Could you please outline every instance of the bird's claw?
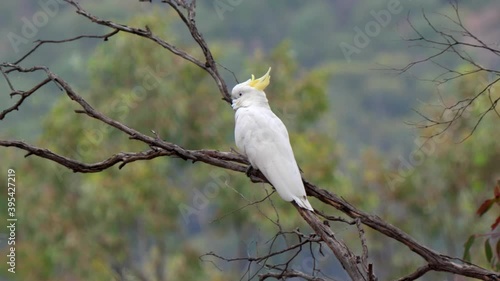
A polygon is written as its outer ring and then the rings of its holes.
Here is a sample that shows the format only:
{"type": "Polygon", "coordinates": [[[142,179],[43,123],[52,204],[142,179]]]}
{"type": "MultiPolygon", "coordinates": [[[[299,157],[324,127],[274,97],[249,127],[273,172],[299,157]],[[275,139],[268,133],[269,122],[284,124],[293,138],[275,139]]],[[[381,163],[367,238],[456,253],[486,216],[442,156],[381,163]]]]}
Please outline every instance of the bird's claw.
{"type": "Polygon", "coordinates": [[[251,174],[253,170],[258,170],[256,169],[255,169],[251,166],[253,165],[249,165],[245,173],[246,173],[247,177],[251,177],[251,174]]]}

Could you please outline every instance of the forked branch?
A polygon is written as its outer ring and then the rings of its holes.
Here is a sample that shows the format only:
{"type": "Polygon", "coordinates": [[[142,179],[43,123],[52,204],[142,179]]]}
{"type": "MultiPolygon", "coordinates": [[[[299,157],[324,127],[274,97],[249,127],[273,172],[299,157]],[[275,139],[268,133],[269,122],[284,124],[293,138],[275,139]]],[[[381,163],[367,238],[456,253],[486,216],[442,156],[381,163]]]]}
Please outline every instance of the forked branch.
{"type": "Polygon", "coordinates": [[[491,57],[496,60],[500,59],[500,49],[492,44],[486,43],[468,29],[463,22],[459,12],[458,1],[450,4],[454,12],[453,16],[439,14],[442,18],[446,19],[453,28],[447,28],[435,25],[426,12],[422,11],[423,19],[431,33],[425,33],[415,26],[408,13],[407,21],[412,31],[417,35],[413,38],[406,39],[412,47],[426,48],[434,51],[434,53],[409,63],[401,68],[392,68],[399,73],[404,73],[421,64],[429,63],[441,70],[440,74],[431,79],[421,79],[434,83],[436,87],[474,75],[484,75],[486,81],[475,81],[478,85],[477,89],[469,97],[459,98],[451,104],[441,99],[441,111],[436,117],[416,111],[423,120],[410,124],[422,129],[433,128],[432,134],[427,134],[426,138],[432,138],[443,134],[464,117],[466,112],[478,103],[479,98],[489,96],[490,105],[478,108],[479,113],[475,118],[475,122],[469,132],[458,142],[463,142],[473,134],[488,113],[496,113],[500,119],[497,107],[499,97],[491,98],[492,89],[500,83],[500,70],[482,65],[472,58],[471,53],[481,53],[491,57]],[[462,71],[456,66],[452,66],[438,60],[445,55],[452,55],[461,65],[466,66],[462,71]]]}
{"type": "MultiPolygon", "coordinates": [[[[19,63],[35,52],[39,45],[49,43],[57,44],[85,38],[95,38],[106,39],[122,31],[151,40],[174,54],[205,70],[215,81],[224,100],[230,103],[230,97],[224,81],[218,72],[216,63],[206,42],[197,28],[195,18],[195,1],[165,0],[168,5],[173,8],[203,52],[204,59],[196,58],[154,34],[148,27],[142,28],[133,27],[98,18],[82,8],[78,2],[71,0],[64,0],[75,8],[77,13],[99,25],[109,27],[112,31],[104,35],[86,35],[58,41],[39,41],[35,47],[14,63],[2,63],[0,67],[9,87],[11,96],[19,96],[19,100],[14,105],[0,112],[0,120],[15,110],[19,110],[23,102],[49,83],[54,83],[70,99],[77,103],[80,108],[75,113],[86,115],[119,130],[130,139],[144,143],[144,150],[137,152],[122,152],[111,156],[99,162],[90,164],[66,157],[44,148],[40,148],[19,140],[0,140],[0,146],[18,148],[28,152],[27,156],[35,155],[57,163],[75,172],[88,173],[99,172],[117,165],[121,168],[128,163],[135,161],[142,161],[164,156],[180,158],[187,161],[200,162],[225,169],[243,173],[247,171],[248,161],[238,153],[209,150],[190,150],[173,143],[163,140],[153,132],[152,136],[144,134],[98,111],[81,96],[62,78],[43,65],[29,68],[21,67],[19,63]],[[45,73],[45,77],[41,82],[25,92],[16,90],[8,78],[11,73],[24,73],[38,71],[45,73]]],[[[367,257],[368,247],[364,241],[361,223],[405,245],[412,251],[426,261],[425,265],[401,280],[413,280],[430,271],[440,271],[487,280],[500,280],[500,274],[487,270],[475,265],[439,253],[420,244],[407,234],[376,216],[365,213],[334,194],[320,188],[304,179],[308,195],[315,197],[326,205],[333,207],[354,219],[352,224],[356,224],[362,243],[363,253],[359,256],[352,252],[346,244],[335,236],[328,222],[336,219],[323,215],[323,222],[316,214],[295,206],[298,212],[316,233],[316,237],[304,240],[286,251],[299,249],[306,243],[322,243],[329,247],[353,280],[376,280],[367,257]]],[[[286,264],[277,271],[261,274],[259,279],[299,277],[309,280],[324,280],[316,276],[308,275],[290,268],[286,264]]],[[[435,43],[449,50],[463,43],[446,34],[442,34],[445,41],[435,43]]],[[[253,182],[267,182],[266,178],[258,171],[254,171],[248,175],[253,182]]],[[[499,51],[485,45],[479,40],[474,44],[469,46],[478,46],[499,55],[499,51]]],[[[468,57],[462,53],[462,58],[467,62],[468,57]]],[[[263,261],[266,257],[254,257],[263,261]]],[[[416,39],[428,42],[425,38],[416,39]]],[[[498,100],[491,102],[496,105],[498,100]]]]}

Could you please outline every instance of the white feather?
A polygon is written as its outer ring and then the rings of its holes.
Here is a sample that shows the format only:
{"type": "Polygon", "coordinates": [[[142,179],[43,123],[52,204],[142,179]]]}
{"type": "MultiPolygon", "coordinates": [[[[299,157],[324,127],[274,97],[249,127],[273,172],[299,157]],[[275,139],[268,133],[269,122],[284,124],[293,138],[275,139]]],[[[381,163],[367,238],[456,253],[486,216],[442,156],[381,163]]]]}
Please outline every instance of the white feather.
{"type": "Polygon", "coordinates": [[[233,106],[236,110],[235,117],[235,141],[237,146],[242,153],[247,156],[252,166],[261,171],[275,188],[279,195],[286,201],[294,201],[301,207],[313,211],[312,207],[308,201],[298,166],[296,162],[290,142],[287,130],[282,121],[271,111],[266,98],[264,92],[252,88],[244,85],[246,82],[234,87],[232,95],[233,97],[233,106]]]}

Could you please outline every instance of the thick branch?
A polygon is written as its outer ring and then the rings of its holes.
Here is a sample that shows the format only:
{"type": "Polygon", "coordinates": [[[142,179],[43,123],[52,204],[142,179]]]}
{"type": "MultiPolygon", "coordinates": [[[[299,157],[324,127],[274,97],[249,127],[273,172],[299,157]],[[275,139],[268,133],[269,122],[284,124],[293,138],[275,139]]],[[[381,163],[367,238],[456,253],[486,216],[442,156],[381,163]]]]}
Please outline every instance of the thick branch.
{"type": "MultiPolygon", "coordinates": [[[[239,155],[233,153],[202,150],[187,150],[175,144],[145,135],[123,124],[104,115],[93,108],[64,81],[56,75],[45,69],[49,77],[64,89],[70,98],[80,104],[83,109],[81,112],[101,121],[122,131],[134,139],[142,141],[152,147],[163,149],[155,152],[155,149],[138,154],[118,154],[105,161],[94,164],[82,164],[44,149],[33,147],[18,141],[1,141],[0,146],[14,146],[63,165],[77,172],[96,172],[109,167],[119,162],[125,162],[127,158],[137,160],[157,157],[161,155],[179,157],[185,160],[198,161],[222,168],[245,173],[248,167],[240,164],[247,161],[239,155]]],[[[484,269],[438,253],[420,244],[404,232],[375,216],[364,213],[337,196],[323,189],[319,188],[305,180],[305,185],[309,196],[314,196],[325,203],[334,207],[351,217],[359,219],[362,223],[404,244],[413,251],[425,259],[433,270],[450,272],[466,276],[487,280],[500,280],[500,275],[484,269]]],[[[366,276],[353,261],[355,257],[342,242],[336,240],[332,231],[327,227],[311,212],[297,208],[300,214],[323,239],[337,256],[342,258],[341,262],[348,272],[362,278],[354,280],[367,280],[366,276]]],[[[255,182],[268,182],[260,172],[252,172],[249,177],[255,182]]],[[[30,69],[17,68],[21,71],[30,69]]]]}
{"type": "Polygon", "coordinates": [[[314,281],[327,281],[332,279],[326,279],[318,277],[308,275],[302,272],[295,270],[285,270],[287,271],[277,273],[273,272],[269,272],[264,274],[259,275],[259,281],[267,280],[269,278],[280,280],[284,278],[288,278],[299,277],[303,279],[303,280],[314,281]]]}
{"type": "Polygon", "coordinates": [[[231,103],[230,96],[225,83],[218,72],[216,64],[210,51],[207,44],[198,30],[195,24],[194,15],[194,5],[186,6],[188,9],[188,18],[187,20],[174,2],[170,1],[165,1],[176,10],[183,21],[187,26],[192,36],[203,51],[205,58],[205,63],[169,43],[157,36],[147,27],[145,29],[130,27],[126,25],[117,23],[110,21],[101,19],[93,15],[84,9],[76,2],[72,0],[63,0],[72,5],[77,9],[77,13],[87,18],[93,22],[100,25],[105,26],[121,31],[133,34],[149,39],[178,56],[193,63],[209,73],[217,84],[218,87],[226,102],[231,103]]]}
{"type": "MultiPolygon", "coordinates": [[[[40,148],[26,143],[22,141],[12,140],[0,140],[0,146],[9,147],[16,147],[28,152],[25,157],[32,155],[36,155],[42,158],[50,160],[70,169],[74,172],[85,173],[96,173],[107,169],[119,163],[119,169],[123,168],[126,164],[141,160],[148,160],[163,156],[178,156],[175,152],[156,147],[142,152],[122,152],[115,154],[108,158],[99,162],[88,164],[57,154],[46,148],[40,148]]],[[[185,154],[189,154],[196,161],[211,162],[223,160],[225,161],[246,162],[236,154],[211,150],[184,150],[185,154]]],[[[230,162],[226,164],[224,168],[235,170],[245,170],[247,167],[230,162]]]]}
{"type": "Polygon", "coordinates": [[[226,86],[225,81],[221,77],[218,71],[217,65],[209,48],[201,33],[199,31],[196,25],[195,18],[195,1],[192,1],[191,5],[181,5],[186,9],[188,14],[186,18],[177,5],[171,0],[163,0],[175,9],[181,19],[189,30],[192,37],[197,43],[201,49],[205,57],[206,61],[206,66],[205,70],[211,75],[217,84],[222,94],[225,101],[231,104],[231,99],[226,86]]]}
{"type": "MultiPolygon", "coordinates": [[[[62,156],[43,148],[39,148],[20,141],[0,141],[0,146],[13,146],[27,151],[28,155],[34,154],[60,164],[76,172],[98,172],[120,163],[120,167],[133,161],[146,160],[162,156],[176,157],[194,162],[199,161],[214,166],[243,173],[247,171],[247,160],[239,154],[209,150],[188,150],[176,144],[164,141],[157,137],[152,137],[144,134],[102,114],[85,101],[68,83],[45,67],[22,68],[16,64],[1,64],[9,69],[4,74],[14,71],[27,72],[41,70],[46,72],[47,78],[32,89],[26,97],[20,92],[13,94],[21,94],[21,102],[1,114],[2,119],[7,113],[17,109],[24,100],[50,81],[54,82],[65,92],[68,97],[79,104],[82,109],[76,112],[87,115],[119,130],[128,135],[130,139],[139,140],[151,148],[142,152],[122,152],[100,162],[88,164],[62,156]]],[[[420,244],[401,230],[385,222],[378,217],[362,212],[339,197],[304,180],[308,196],[314,196],[324,203],[334,207],[351,217],[376,230],[404,244],[412,251],[426,260],[427,265],[421,268],[407,278],[415,278],[424,274],[429,270],[449,272],[485,280],[500,280],[500,275],[460,260],[443,255],[420,244]]],[[[100,25],[106,26],[116,30],[111,33],[122,31],[146,38],[153,41],[175,54],[193,63],[206,71],[214,78],[224,99],[229,102],[229,96],[223,80],[217,72],[215,62],[203,38],[196,28],[195,21],[194,2],[190,5],[167,1],[176,10],[195,40],[200,46],[206,59],[204,63],[153,34],[148,28],[144,29],[130,27],[95,17],[80,7],[77,2],[70,0],[64,0],[77,8],[77,13],[100,25]],[[182,13],[179,7],[187,9],[187,17],[182,13]]],[[[353,280],[373,280],[365,268],[359,265],[357,256],[352,253],[344,243],[336,238],[332,230],[313,213],[295,206],[300,214],[322,239],[334,253],[353,280]]],[[[267,182],[266,178],[259,172],[254,172],[249,175],[251,180],[255,182],[267,182]]],[[[443,36],[449,40],[455,39],[450,36],[443,36]]],[[[467,60],[466,55],[460,54],[463,59],[467,60]]],[[[451,43],[451,48],[459,41],[451,43]]],[[[492,105],[496,105],[496,100],[492,105]]]]}
{"type": "Polygon", "coordinates": [[[313,213],[299,207],[294,203],[297,210],[304,219],[322,239],[332,251],[352,279],[353,280],[371,280],[368,276],[368,272],[361,266],[357,256],[353,254],[344,242],[338,239],[328,225],[323,222],[313,213]]]}
{"type": "Polygon", "coordinates": [[[324,189],[321,189],[309,182],[304,180],[308,194],[309,195],[317,198],[325,203],[334,207],[351,217],[358,219],[364,224],[400,242],[405,245],[411,250],[426,260],[430,268],[435,271],[441,271],[453,273],[465,276],[477,278],[483,280],[500,280],[500,274],[482,268],[473,264],[468,263],[457,258],[453,258],[439,253],[420,244],[410,236],[401,230],[390,224],[385,222],[377,216],[371,215],[359,210],[344,200],[324,189]]]}

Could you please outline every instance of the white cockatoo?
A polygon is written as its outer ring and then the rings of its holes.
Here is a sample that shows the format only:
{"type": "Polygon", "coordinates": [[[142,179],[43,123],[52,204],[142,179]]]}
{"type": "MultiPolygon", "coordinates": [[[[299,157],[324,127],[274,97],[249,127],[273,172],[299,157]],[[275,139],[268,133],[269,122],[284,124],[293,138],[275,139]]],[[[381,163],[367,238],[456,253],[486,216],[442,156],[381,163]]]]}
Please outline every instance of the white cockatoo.
{"type": "Polygon", "coordinates": [[[235,141],[238,148],[249,160],[253,168],[260,170],[274,187],[280,196],[286,201],[294,201],[302,208],[314,211],[307,198],[300,172],[291,147],[287,130],[282,121],[271,111],[264,89],[270,84],[270,67],[268,72],[259,79],[252,78],[235,86],[232,90],[231,96],[232,100],[232,106],[235,111],[235,141]]]}

